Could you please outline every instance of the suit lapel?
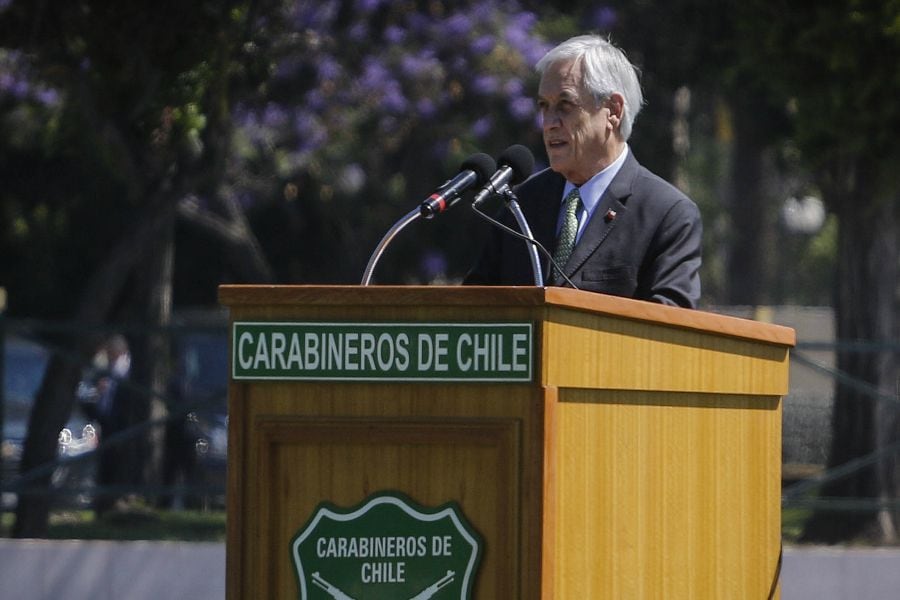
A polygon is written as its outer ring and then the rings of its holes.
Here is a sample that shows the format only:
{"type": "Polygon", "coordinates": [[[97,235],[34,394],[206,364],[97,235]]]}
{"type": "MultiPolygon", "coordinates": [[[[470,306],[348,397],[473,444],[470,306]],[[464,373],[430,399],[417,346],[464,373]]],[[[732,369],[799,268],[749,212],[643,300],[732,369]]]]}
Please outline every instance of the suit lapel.
{"type": "Polygon", "coordinates": [[[572,277],[604,241],[620,219],[624,217],[627,209],[627,201],[632,192],[633,184],[639,165],[630,150],[624,163],[605,191],[594,211],[571,255],[564,269],[567,276],[572,277]]]}

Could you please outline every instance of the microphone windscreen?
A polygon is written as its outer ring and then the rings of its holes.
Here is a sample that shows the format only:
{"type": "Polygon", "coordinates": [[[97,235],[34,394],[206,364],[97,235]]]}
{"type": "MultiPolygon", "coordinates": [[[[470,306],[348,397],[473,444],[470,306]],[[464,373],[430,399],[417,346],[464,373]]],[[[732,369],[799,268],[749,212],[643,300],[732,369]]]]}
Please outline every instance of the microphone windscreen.
{"type": "Polygon", "coordinates": [[[471,170],[476,174],[477,178],[475,185],[481,186],[487,183],[497,168],[496,162],[490,155],[483,153],[477,153],[468,157],[460,166],[460,171],[471,170]]]}
{"type": "Polygon", "coordinates": [[[535,160],[533,155],[527,147],[519,144],[515,144],[507,148],[498,158],[497,163],[501,166],[509,166],[513,172],[513,176],[509,184],[514,185],[520,183],[529,177],[533,172],[535,160]]]}

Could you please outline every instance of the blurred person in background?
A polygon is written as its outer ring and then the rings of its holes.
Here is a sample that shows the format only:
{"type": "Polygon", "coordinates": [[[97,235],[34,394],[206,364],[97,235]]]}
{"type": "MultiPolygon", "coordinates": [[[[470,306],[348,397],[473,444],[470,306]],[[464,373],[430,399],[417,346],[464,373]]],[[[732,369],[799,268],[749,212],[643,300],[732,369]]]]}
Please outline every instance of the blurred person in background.
{"type": "MultiPolygon", "coordinates": [[[[123,481],[116,446],[110,447],[105,445],[106,441],[125,426],[122,408],[117,400],[117,394],[121,382],[129,377],[131,366],[131,356],[127,340],[121,334],[114,334],[104,340],[94,357],[92,370],[94,374],[88,381],[79,386],[79,397],[82,409],[87,416],[99,424],[101,444],[99,453],[97,478],[100,486],[123,481]]],[[[109,509],[114,502],[113,496],[106,493],[99,493],[95,499],[95,509],[99,515],[109,509]]]]}
{"type": "Polygon", "coordinates": [[[193,434],[191,424],[196,418],[192,405],[195,399],[194,382],[196,378],[196,365],[192,370],[189,359],[178,354],[174,358],[174,367],[169,382],[166,395],[168,414],[165,430],[165,438],[163,460],[163,485],[170,490],[159,498],[159,507],[168,509],[185,508],[196,508],[199,504],[195,497],[185,491],[178,491],[178,486],[189,487],[196,484],[196,471],[195,438],[193,434]]]}

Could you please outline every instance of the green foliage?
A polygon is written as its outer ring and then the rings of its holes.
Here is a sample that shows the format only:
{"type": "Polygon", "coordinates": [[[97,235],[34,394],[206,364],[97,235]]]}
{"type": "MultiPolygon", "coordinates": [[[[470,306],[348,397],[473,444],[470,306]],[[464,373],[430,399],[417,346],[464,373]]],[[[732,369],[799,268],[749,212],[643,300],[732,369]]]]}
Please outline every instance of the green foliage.
{"type": "MultiPolygon", "coordinates": [[[[140,540],[152,540],[204,542],[224,542],[226,514],[222,511],[169,511],[133,508],[128,510],[114,511],[98,518],[92,510],[58,512],[51,514],[47,539],[119,540],[123,541],[140,540]]],[[[0,532],[7,536],[12,524],[12,513],[5,513],[0,524],[0,532]]]]}
{"type": "Polygon", "coordinates": [[[13,3],[0,12],[0,176],[5,183],[0,192],[0,211],[4,217],[0,232],[0,278],[10,291],[10,311],[47,316],[67,314],[95,266],[100,263],[118,238],[132,225],[136,209],[158,199],[175,176],[184,176],[204,152],[213,89],[227,76],[228,57],[245,26],[224,9],[251,4],[234,2],[160,3],[143,2],[111,3],[89,0],[71,2],[13,3]]]}
{"type": "MultiPolygon", "coordinates": [[[[290,0],[177,3],[140,1],[114,4],[93,0],[50,0],[37,9],[22,2],[0,8],[1,53],[0,58],[0,157],[13,157],[0,166],[7,184],[0,197],[8,227],[0,232],[0,249],[5,250],[0,275],[10,290],[12,312],[39,310],[44,315],[63,314],[73,298],[51,293],[60,286],[77,294],[90,272],[127,227],[136,210],[171,190],[175,179],[195,176],[189,191],[206,210],[218,194],[234,197],[248,210],[270,260],[284,281],[357,281],[369,251],[390,224],[414,206],[476,149],[496,153],[516,141],[540,148],[532,102],[533,64],[546,46],[534,32],[537,18],[513,0],[444,3],[331,0],[320,2],[290,0]],[[27,273],[15,267],[27,258],[38,269],[27,273]]],[[[461,235],[472,231],[446,218],[417,235],[445,241],[435,265],[423,276],[429,280],[455,261],[457,273],[465,268],[478,243],[461,235]]],[[[206,281],[214,283],[230,277],[206,249],[209,241],[180,235],[178,271],[214,271],[206,281]]],[[[385,277],[404,280],[421,276],[418,255],[428,252],[429,242],[419,239],[415,253],[399,248],[399,261],[389,261],[385,277]]]]}
{"type": "MultiPolygon", "coordinates": [[[[633,145],[641,161],[665,177],[685,168],[713,239],[708,256],[712,271],[727,234],[720,182],[727,176],[713,108],[717,95],[759,107],[760,133],[784,132],[771,110],[794,106],[792,121],[804,143],[804,153],[827,163],[829,153],[884,147],[896,120],[897,62],[877,58],[897,55],[897,2],[829,3],[818,8],[683,1],[662,7],[651,2],[567,3],[539,4],[513,0],[431,2],[364,0],[162,3],[53,0],[42,11],[16,1],[0,11],[0,69],[7,79],[0,91],[0,173],[7,184],[0,192],[0,248],[8,258],[0,267],[14,310],[59,302],[50,312],[60,312],[66,300],[51,292],[61,286],[74,291],[134,214],[167,180],[195,169],[200,175],[192,190],[201,207],[221,191],[240,199],[280,280],[294,282],[355,282],[380,236],[476,150],[497,154],[511,143],[524,143],[544,158],[531,100],[536,85],[533,64],[549,44],[586,30],[609,34],[643,70],[647,105],[636,127],[633,145]],[[676,165],[671,147],[672,95],[683,85],[693,90],[690,164],[676,165]],[[38,268],[24,275],[9,266],[27,256],[38,268]],[[861,132],[879,123],[872,145],[861,132]]],[[[477,249],[482,225],[458,209],[431,223],[418,223],[394,244],[379,273],[386,283],[461,276],[477,249]]],[[[220,258],[210,259],[209,240],[182,235],[178,270],[209,273],[207,286],[230,277],[220,258]]]]}
{"type": "MultiPolygon", "coordinates": [[[[896,249],[899,224],[900,156],[895,139],[900,126],[900,110],[895,99],[900,95],[900,39],[896,25],[900,11],[900,2],[869,0],[829,1],[812,4],[773,4],[758,0],[743,5],[745,56],[751,68],[767,75],[770,93],[788,105],[795,138],[829,209],[841,220],[835,229],[837,252],[835,279],[836,334],[841,340],[872,341],[896,337],[898,275],[896,249]]],[[[885,427],[881,409],[852,386],[839,382],[834,396],[834,431],[827,466],[836,467],[877,452],[890,443],[896,432],[885,427]]],[[[833,514],[821,507],[805,525],[804,540],[833,543],[877,532],[886,540],[896,536],[890,512],[833,514]]],[[[822,495],[843,498],[873,497],[890,499],[899,493],[896,480],[867,469],[825,484],[822,495]]],[[[836,368],[872,389],[888,389],[895,384],[897,362],[887,353],[863,361],[847,352],[838,352],[836,368]]],[[[820,253],[822,245],[814,244],[808,249],[820,253]]]]}
{"type": "Polygon", "coordinates": [[[804,508],[785,508],[782,512],[782,537],[785,542],[790,543],[795,543],[800,539],[805,523],[810,518],[811,510],[804,508]]]}
{"type": "Polygon", "coordinates": [[[766,74],[771,93],[776,94],[790,107],[797,140],[805,155],[817,169],[832,169],[857,159],[897,161],[900,155],[896,149],[896,131],[900,130],[900,107],[895,100],[900,94],[900,64],[895,58],[900,55],[900,2],[872,0],[832,1],[809,4],[772,3],[761,1],[744,3],[740,12],[744,26],[742,54],[756,72],[766,74]]]}

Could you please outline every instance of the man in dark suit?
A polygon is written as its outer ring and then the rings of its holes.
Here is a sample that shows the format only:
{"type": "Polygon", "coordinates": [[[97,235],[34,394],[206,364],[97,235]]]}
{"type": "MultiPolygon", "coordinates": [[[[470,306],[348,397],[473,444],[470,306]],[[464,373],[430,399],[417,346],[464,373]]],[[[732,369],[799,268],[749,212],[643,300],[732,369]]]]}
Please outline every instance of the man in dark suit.
{"type": "MultiPolygon", "coordinates": [[[[547,285],[570,285],[586,290],[693,308],[700,299],[701,223],[697,206],[677,189],[640,165],[626,143],[643,101],[636,69],[619,49],[598,36],[580,36],[568,40],[547,53],[536,65],[541,77],[537,101],[543,120],[543,139],[551,166],[515,188],[518,201],[537,241],[550,250],[562,273],[545,261],[544,276],[547,285]]],[[[534,278],[526,242],[495,229],[465,283],[477,285],[534,285],[534,278]]]]}

